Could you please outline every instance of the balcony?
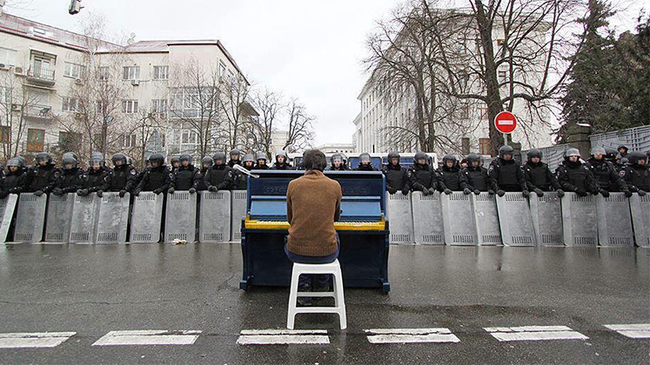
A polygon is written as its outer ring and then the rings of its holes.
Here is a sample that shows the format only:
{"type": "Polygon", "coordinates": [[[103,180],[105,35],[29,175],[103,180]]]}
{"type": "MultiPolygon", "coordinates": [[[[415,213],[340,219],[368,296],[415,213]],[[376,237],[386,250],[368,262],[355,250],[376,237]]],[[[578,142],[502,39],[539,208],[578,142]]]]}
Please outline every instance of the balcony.
{"type": "Polygon", "coordinates": [[[49,120],[53,119],[52,107],[48,105],[40,105],[32,104],[34,105],[29,105],[24,108],[24,116],[36,119],[49,120]]]}
{"type": "Polygon", "coordinates": [[[53,86],[55,83],[55,70],[47,68],[39,67],[41,68],[29,68],[27,75],[27,80],[34,84],[48,86],[53,86]]]}

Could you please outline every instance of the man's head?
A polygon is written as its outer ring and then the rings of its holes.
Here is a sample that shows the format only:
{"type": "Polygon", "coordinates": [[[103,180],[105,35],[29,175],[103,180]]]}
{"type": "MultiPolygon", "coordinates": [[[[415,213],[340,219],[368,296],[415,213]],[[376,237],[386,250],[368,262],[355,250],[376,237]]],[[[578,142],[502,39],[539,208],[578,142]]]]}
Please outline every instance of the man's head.
{"type": "Polygon", "coordinates": [[[180,158],[177,156],[173,156],[171,160],[172,166],[174,168],[176,168],[180,166],[180,158]]]}
{"type": "Polygon", "coordinates": [[[480,165],[480,157],[479,155],[474,153],[470,153],[467,157],[468,164],[472,167],[476,168],[477,167],[480,165]]]}
{"type": "Polygon", "coordinates": [[[35,158],[37,166],[46,166],[52,163],[52,157],[47,153],[38,153],[35,158]]]}
{"type": "Polygon", "coordinates": [[[234,148],[231,152],[230,150],[230,159],[234,161],[238,161],[240,160],[240,156],[241,154],[239,150],[235,149],[234,148]]]}
{"type": "Polygon", "coordinates": [[[419,165],[423,166],[428,164],[428,160],[427,155],[423,152],[417,152],[414,157],[415,163],[419,165]]]}
{"type": "Polygon", "coordinates": [[[11,158],[7,163],[7,167],[8,166],[10,171],[15,172],[22,168],[24,165],[23,161],[16,157],[13,157],[15,158],[11,158]]]}
{"type": "Polygon", "coordinates": [[[530,149],[527,154],[528,160],[529,162],[534,163],[536,164],[541,162],[542,157],[542,153],[540,150],[536,149],[530,149]]]}
{"type": "Polygon", "coordinates": [[[267,161],[267,156],[265,152],[258,152],[256,157],[257,161],[257,164],[260,166],[265,166],[267,161]]]}
{"type": "Polygon", "coordinates": [[[621,154],[623,155],[627,154],[628,150],[628,147],[624,145],[620,145],[617,147],[617,151],[621,154]]]}
{"type": "Polygon", "coordinates": [[[371,161],[371,158],[369,154],[367,153],[362,153],[359,157],[359,164],[362,165],[370,165],[371,161]]]}
{"type": "Polygon", "coordinates": [[[223,152],[218,152],[213,155],[213,161],[214,165],[219,166],[220,166],[226,163],[226,154],[223,152]]]}
{"type": "Polygon", "coordinates": [[[102,154],[98,152],[92,152],[90,162],[90,166],[93,170],[97,171],[103,168],[104,166],[104,159],[102,154]]]}
{"type": "Polygon", "coordinates": [[[601,147],[593,147],[591,153],[592,157],[597,160],[602,160],[606,154],[605,148],[601,147]]]}
{"type": "Polygon", "coordinates": [[[164,156],[159,153],[155,153],[150,156],[148,160],[151,167],[153,168],[157,168],[163,166],[164,162],[164,156]]]}
{"type": "Polygon", "coordinates": [[[644,153],[634,151],[636,152],[632,152],[628,155],[629,163],[632,165],[640,166],[644,166],[646,163],[646,157],[644,153]]]}
{"type": "Polygon", "coordinates": [[[397,152],[393,151],[388,154],[388,163],[393,166],[397,166],[399,164],[400,160],[400,154],[397,152]]]}
{"type": "Polygon", "coordinates": [[[343,159],[341,155],[339,154],[334,154],[331,159],[332,165],[337,168],[341,167],[343,163],[343,159]]]}
{"type": "Polygon", "coordinates": [[[303,165],[306,170],[317,170],[322,171],[326,168],[327,164],[326,158],[324,154],[319,150],[306,150],[303,155],[303,165]]]}
{"type": "Polygon", "coordinates": [[[204,156],[202,160],[202,166],[204,169],[208,169],[209,168],[213,165],[213,161],[212,157],[208,156],[204,156]]]}
{"type": "Polygon", "coordinates": [[[287,160],[287,156],[285,151],[281,151],[277,152],[275,157],[278,164],[285,164],[287,160]]]}
{"type": "Polygon", "coordinates": [[[254,167],[255,161],[254,156],[251,154],[247,154],[244,156],[243,163],[244,167],[251,169],[254,167]]]}
{"type": "Polygon", "coordinates": [[[504,160],[508,161],[513,159],[514,151],[514,149],[510,146],[502,146],[499,150],[499,157],[504,160]]]}
{"type": "Polygon", "coordinates": [[[121,166],[126,164],[127,162],[126,156],[124,154],[120,153],[117,153],[113,155],[111,159],[114,166],[121,166]]]}
{"type": "Polygon", "coordinates": [[[578,149],[574,148],[569,148],[565,153],[565,159],[571,162],[578,162],[580,157],[580,153],[578,149]]]}
{"type": "Polygon", "coordinates": [[[187,154],[184,154],[180,156],[180,162],[183,167],[187,167],[191,165],[192,163],[192,159],[191,155],[187,154]]]}

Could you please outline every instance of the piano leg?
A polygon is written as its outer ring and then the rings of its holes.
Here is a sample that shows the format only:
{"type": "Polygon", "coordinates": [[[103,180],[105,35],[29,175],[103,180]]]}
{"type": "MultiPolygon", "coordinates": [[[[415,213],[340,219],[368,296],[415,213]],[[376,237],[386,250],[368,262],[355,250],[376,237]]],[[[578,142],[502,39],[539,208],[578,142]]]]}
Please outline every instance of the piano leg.
{"type": "Polygon", "coordinates": [[[242,278],[239,285],[240,289],[247,291],[247,289],[249,284],[250,274],[249,275],[250,266],[248,262],[247,247],[247,243],[245,235],[242,230],[241,241],[241,245],[243,260],[243,267],[242,278]]]}

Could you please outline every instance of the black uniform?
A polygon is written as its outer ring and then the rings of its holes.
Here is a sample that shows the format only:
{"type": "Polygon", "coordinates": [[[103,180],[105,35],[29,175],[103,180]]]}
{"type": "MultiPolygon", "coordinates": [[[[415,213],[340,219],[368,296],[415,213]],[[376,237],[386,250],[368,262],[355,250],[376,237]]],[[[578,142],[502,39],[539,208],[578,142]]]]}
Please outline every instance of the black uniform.
{"type": "Polygon", "coordinates": [[[439,172],[438,177],[438,190],[441,192],[445,192],[446,190],[457,191],[461,191],[460,176],[460,170],[457,164],[450,168],[444,164],[443,165],[439,172]]]}
{"type": "Polygon", "coordinates": [[[637,192],[642,191],[646,193],[650,192],[650,170],[648,166],[634,164],[626,167],[624,171],[624,177],[628,187],[631,192],[637,192]]]}
{"type": "Polygon", "coordinates": [[[514,159],[506,160],[500,157],[493,160],[488,171],[492,188],[497,192],[501,191],[510,192],[528,191],[525,178],[522,170],[519,164],[514,159]]]}
{"type": "Polygon", "coordinates": [[[165,192],[168,188],[172,178],[172,173],[166,165],[155,167],[150,167],[143,172],[143,176],[135,191],[133,192],[148,191],[152,191],[157,194],[165,192]]]}
{"type": "Polygon", "coordinates": [[[604,189],[610,192],[625,192],[629,190],[622,176],[624,176],[625,172],[621,173],[617,172],[616,169],[612,163],[604,160],[604,158],[599,160],[591,157],[586,165],[589,168],[598,184],[599,188],[604,189]]]}
{"type": "Polygon", "coordinates": [[[214,165],[207,170],[204,179],[205,184],[208,190],[212,191],[219,190],[229,190],[233,188],[235,181],[235,177],[232,169],[228,166],[224,164],[219,165],[214,165]]]}
{"type": "Polygon", "coordinates": [[[189,188],[194,188],[197,179],[200,178],[199,170],[192,165],[185,166],[181,165],[173,173],[173,177],[170,183],[170,188],[173,188],[175,190],[186,191],[191,189],[189,188]]]}
{"type": "Polygon", "coordinates": [[[131,192],[137,185],[138,178],[138,174],[135,168],[131,165],[122,164],[124,165],[115,166],[110,172],[109,175],[109,186],[108,191],[115,192],[125,191],[126,192],[131,192]]]}
{"type": "Polygon", "coordinates": [[[524,175],[526,182],[529,191],[536,191],[536,189],[543,191],[549,191],[561,189],[560,185],[556,178],[546,163],[541,162],[535,163],[531,161],[527,161],[523,168],[524,175]]]}
{"type": "Polygon", "coordinates": [[[80,177],[80,183],[79,190],[76,192],[80,195],[86,195],[90,193],[101,191],[107,191],[110,186],[109,174],[111,170],[105,167],[101,167],[98,171],[91,168],[80,177]]]}
{"type": "Polygon", "coordinates": [[[61,195],[69,193],[74,192],[81,188],[81,178],[85,172],[78,167],[74,167],[70,169],[63,169],[60,174],[55,188],[53,190],[54,195],[61,195]]]}
{"type": "Polygon", "coordinates": [[[0,179],[0,198],[3,199],[10,194],[18,194],[23,191],[26,178],[26,170],[23,166],[16,171],[7,170],[0,179]]]}
{"type": "Polygon", "coordinates": [[[60,170],[54,166],[55,165],[51,163],[44,166],[35,166],[28,170],[26,180],[26,192],[35,192],[40,191],[44,193],[48,193],[53,190],[57,183],[58,178],[60,174],[60,170]]]}
{"type": "Polygon", "coordinates": [[[294,170],[293,166],[285,162],[281,164],[280,163],[276,161],[271,168],[273,170],[294,170]]]}
{"type": "Polygon", "coordinates": [[[460,186],[463,190],[468,189],[473,192],[480,191],[484,192],[490,190],[490,180],[488,174],[487,169],[481,166],[474,167],[470,165],[466,168],[463,168],[460,173],[460,186]]]}
{"type": "MultiPolygon", "coordinates": [[[[399,164],[394,165],[390,164],[385,165],[382,170],[385,176],[386,182],[386,189],[390,194],[394,194],[398,191],[402,191],[402,193],[406,195],[410,190],[409,186],[408,171],[399,164]]],[[[335,170],[333,165],[329,170],[335,170]]],[[[343,166],[342,164],[339,170],[343,170],[343,166]]]]}
{"type": "Polygon", "coordinates": [[[574,192],[581,196],[585,196],[589,193],[598,194],[599,190],[598,185],[593,175],[587,166],[583,165],[580,161],[574,162],[567,160],[565,160],[558,168],[556,172],[558,181],[563,190],[567,191],[574,192]]]}
{"type": "Polygon", "coordinates": [[[428,164],[422,165],[416,163],[410,167],[408,171],[409,185],[413,191],[422,191],[426,195],[433,193],[437,186],[437,173],[430,168],[428,164]]]}

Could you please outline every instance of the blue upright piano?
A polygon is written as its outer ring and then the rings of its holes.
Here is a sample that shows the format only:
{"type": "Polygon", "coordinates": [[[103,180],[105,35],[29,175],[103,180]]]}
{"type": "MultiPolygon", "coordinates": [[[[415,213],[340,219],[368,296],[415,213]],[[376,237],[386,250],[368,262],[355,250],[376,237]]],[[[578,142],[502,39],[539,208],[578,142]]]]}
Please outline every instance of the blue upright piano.
{"type": "MultiPolygon", "coordinates": [[[[342,267],[344,286],[352,287],[381,288],[387,294],[390,289],[388,278],[389,228],[385,215],[385,182],[383,174],[377,171],[368,172],[350,171],[327,171],[325,175],[339,182],[342,188],[341,219],[334,224],[340,239],[340,250],[339,261],[342,267]]],[[[303,171],[252,170],[259,178],[249,178],[248,189],[247,210],[242,225],[242,235],[241,242],[243,261],[243,272],[240,288],[246,290],[252,285],[277,286],[289,286],[292,268],[292,264],[285,255],[284,246],[289,225],[286,213],[286,191],[290,181],[303,175],[303,171]]]]}

